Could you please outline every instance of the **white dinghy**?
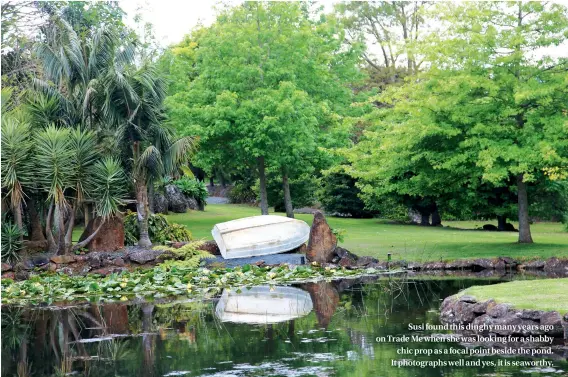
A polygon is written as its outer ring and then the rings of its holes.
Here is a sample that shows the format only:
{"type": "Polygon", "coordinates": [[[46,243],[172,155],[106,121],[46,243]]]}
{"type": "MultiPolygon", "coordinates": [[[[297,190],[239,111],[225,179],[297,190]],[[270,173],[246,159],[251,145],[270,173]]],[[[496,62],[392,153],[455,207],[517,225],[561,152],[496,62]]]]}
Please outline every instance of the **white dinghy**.
{"type": "Polygon", "coordinates": [[[303,221],[281,216],[269,215],[256,216],[239,219],[217,224],[213,227],[212,234],[219,248],[222,256],[226,259],[250,257],[280,253],[288,251],[298,247],[307,241],[309,237],[310,229],[309,225],[303,221]]]}
{"type": "Polygon", "coordinates": [[[256,286],[249,289],[243,289],[241,293],[237,293],[233,291],[224,290],[218,303],[215,312],[217,317],[223,322],[227,322],[257,324],[269,324],[281,322],[301,317],[310,313],[314,307],[309,293],[300,289],[291,287],[281,286],[272,287],[268,286],[256,286]]]}

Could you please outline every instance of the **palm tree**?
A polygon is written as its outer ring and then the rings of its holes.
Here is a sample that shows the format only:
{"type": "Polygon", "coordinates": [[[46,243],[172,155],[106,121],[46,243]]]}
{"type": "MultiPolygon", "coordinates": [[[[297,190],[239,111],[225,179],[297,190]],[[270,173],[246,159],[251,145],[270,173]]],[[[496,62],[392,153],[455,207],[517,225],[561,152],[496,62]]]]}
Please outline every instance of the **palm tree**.
{"type": "Polygon", "coordinates": [[[30,158],[32,147],[32,143],[29,123],[19,119],[12,112],[3,114],[1,122],[1,152],[2,189],[6,191],[14,216],[16,224],[20,232],[20,241],[23,240],[22,206],[24,202],[24,187],[32,182],[32,175],[31,171],[30,158]]]}
{"type": "Polygon", "coordinates": [[[104,25],[96,29],[85,39],[80,38],[70,24],[60,17],[54,16],[50,27],[46,28],[45,35],[46,41],[37,45],[35,53],[42,63],[44,79],[36,78],[34,82],[34,87],[37,91],[56,99],[64,115],[62,121],[71,126],[79,125],[97,131],[109,126],[116,125],[119,121],[114,114],[102,111],[101,107],[106,101],[106,91],[105,84],[110,80],[122,80],[116,73],[126,66],[133,64],[136,46],[133,40],[122,40],[112,25],[104,25]]]}
{"type": "Polygon", "coordinates": [[[37,172],[36,179],[40,186],[47,194],[50,205],[46,221],[46,233],[50,252],[63,254],[76,250],[87,245],[98,233],[104,222],[87,238],[76,245],[72,245],[72,235],[74,224],[75,212],[86,198],[92,199],[96,202],[95,208],[96,214],[105,220],[109,217],[117,214],[126,192],[124,185],[126,178],[118,159],[110,157],[102,158],[97,149],[95,132],[76,129],[61,128],[51,125],[35,135],[34,142],[36,147],[34,155],[35,168],[37,172]],[[52,231],[52,224],[54,220],[56,229],[55,236],[52,231]]]}
{"type": "MultiPolygon", "coordinates": [[[[55,17],[46,34],[46,42],[38,46],[36,53],[42,62],[46,80],[35,79],[35,89],[55,101],[65,116],[60,116],[64,123],[71,126],[76,124],[96,132],[99,140],[108,135],[110,130],[115,129],[113,143],[120,152],[126,170],[131,172],[131,178],[136,195],[140,232],[139,246],[150,246],[151,242],[148,235],[148,184],[165,174],[170,174],[187,161],[195,146],[194,138],[188,137],[174,140],[171,131],[162,126],[163,102],[166,95],[164,81],[152,62],[144,61],[137,67],[135,63],[136,42],[132,41],[122,41],[113,29],[105,26],[96,29],[89,38],[81,40],[71,26],[63,19],[55,17]]],[[[51,103],[36,101],[40,122],[50,119],[50,114],[56,113],[51,103]]],[[[80,193],[81,187],[76,187],[75,192],[80,193]]],[[[55,192],[52,196],[55,206],[55,192]]]]}
{"type": "Polygon", "coordinates": [[[176,140],[173,136],[173,132],[163,124],[163,101],[166,95],[164,81],[154,64],[146,60],[140,67],[130,66],[117,66],[111,71],[114,75],[108,74],[102,81],[105,91],[105,101],[101,107],[108,118],[116,118],[121,120],[116,135],[127,170],[131,171],[131,177],[136,196],[140,238],[138,244],[144,247],[151,246],[151,241],[148,235],[148,217],[149,213],[148,196],[148,188],[151,183],[165,175],[173,175],[180,166],[187,163],[191,154],[195,149],[195,139],[191,137],[184,137],[176,140]]]}

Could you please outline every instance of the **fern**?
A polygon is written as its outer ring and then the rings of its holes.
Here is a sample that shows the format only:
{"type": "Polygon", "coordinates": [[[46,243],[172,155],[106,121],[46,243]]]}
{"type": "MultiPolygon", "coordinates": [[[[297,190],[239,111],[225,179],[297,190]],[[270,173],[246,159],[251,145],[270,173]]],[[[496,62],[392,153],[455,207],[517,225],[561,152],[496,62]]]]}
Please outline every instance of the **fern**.
{"type": "Polygon", "coordinates": [[[204,244],[204,241],[195,241],[186,244],[178,249],[171,247],[162,245],[152,248],[155,250],[159,250],[171,253],[174,257],[173,259],[167,260],[160,265],[168,270],[175,267],[188,268],[197,268],[203,259],[209,258],[213,258],[215,257],[206,251],[198,249],[204,244]]]}
{"type": "MultiPolygon", "coordinates": [[[[192,233],[183,225],[168,222],[167,218],[161,214],[150,214],[148,220],[148,226],[150,239],[153,243],[162,244],[169,242],[186,242],[192,240],[192,233]]],[[[128,211],[124,219],[125,237],[125,241],[127,245],[133,245],[138,242],[139,232],[137,213],[128,211]]]]}

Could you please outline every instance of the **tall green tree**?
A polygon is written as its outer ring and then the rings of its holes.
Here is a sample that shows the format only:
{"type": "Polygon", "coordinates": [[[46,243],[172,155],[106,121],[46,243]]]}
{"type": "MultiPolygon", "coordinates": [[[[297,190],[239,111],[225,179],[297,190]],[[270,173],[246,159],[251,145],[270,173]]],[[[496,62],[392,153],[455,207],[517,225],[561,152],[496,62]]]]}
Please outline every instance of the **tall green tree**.
{"type": "Polygon", "coordinates": [[[377,84],[382,87],[401,81],[407,76],[418,72],[423,62],[422,57],[417,49],[417,44],[427,33],[427,24],[430,17],[427,11],[430,3],[425,1],[351,1],[336,3],[335,10],[345,27],[348,43],[364,43],[370,45],[363,55],[369,74],[371,83],[377,84]]]}
{"type": "Polygon", "coordinates": [[[395,106],[375,132],[368,133],[367,150],[372,153],[351,156],[358,176],[370,182],[379,178],[392,192],[426,196],[460,196],[461,191],[471,198],[484,183],[497,188],[512,185],[517,197],[520,243],[533,243],[530,231],[528,186],[564,175],[568,164],[567,113],[567,58],[549,56],[551,49],[566,42],[568,26],[567,9],[561,5],[532,2],[439,4],[436,11],[446,29],[445,33],[430,36],[421,50],[430,67],[419,78],[381,98],[395,106]],[[379,169],[373,169],[370,163],[373,155],[381,158],[379,169]]]}
{"type": "MultiPolygon", "coordinates": [[[[329,120],[334,117],[325,114],[341,114],[351,103],[352,93],[348,85],[358,74],[359,49],[345,48],[343,32],[335,20],[321,16],[319,22],[312,21],[313,11],[305,3],[247,2],[242,5],[223,11],[209,29],[199,30],[193,44],[184,41],[184,49],[173,49],[172,54],[183,54],[188,58],[183,60],[189,89],[173,93],[166,103],[172,124],[186,124],[199,136],[202,154],[208,154],[208,158],[198,157],[198,162],[231,166],[256,166],[260,183],[261,214],[268,214],[266,167],[280,170],[284,188],[295,164],[313,164],[309,158],[319,137],[318,132],[342,123],[329,120]]],[[[284,189],[288,210],[291,216],[289,191],[284,189]]]]}

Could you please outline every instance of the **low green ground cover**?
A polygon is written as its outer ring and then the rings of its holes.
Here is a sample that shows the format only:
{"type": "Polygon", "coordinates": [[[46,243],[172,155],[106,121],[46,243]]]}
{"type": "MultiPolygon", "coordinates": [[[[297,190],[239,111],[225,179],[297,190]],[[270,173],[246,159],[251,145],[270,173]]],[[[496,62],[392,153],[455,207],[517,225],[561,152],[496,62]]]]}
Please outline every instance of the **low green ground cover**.
{"type": "MultiPolygon", "coordinates": [[[[387,253],[392,253],[394,259],[404,259],[409,261],[448,260],[467,258],[488,258],[500,256],[507,256],[515,258],[531,258],[568,257],[568,233],[564,232],[562,223],[535,223],[531,228],[535,243],[527,245],[516,243],[518,234],[514,232],[499,232],[477,231],[473,229],[490,222],[476,221],[442,222],[446,227],[425,227],[393,224],[385,220],[375,219],[330,218],[327,219],[332,228],[340,228],[346,231],[342,246],[357,254],[374,256],[382,260],[386,259],[387,253]]],[[[172,222],[179,223],[187,226],[196,239],[202,238],[211,239],[211,230],[214,224],[243,217],[259,215],[259,208],[243,205],[207,205],[205,212],[193,211],[183,214],[172,214],[167,217],[172,222]]],[[[296,215],[296,217],[311,224],[312,215],[296,215]]]]}
{"type": "Polygon", "coordinates": [[[471,295],[475,297],[480,301],[485,301],[489,299],[493,299],[497,302],[502,303],[509,303],[518,309],[526,309],[552,311],[554,310],[560,312],[561,314],[568,313],[568,278],[561,279],[551,279],[521,280],[492,285],[476,286],[471,287],[464,290],[458,295],[471,295]]]}
{"type": "Polygon", "coordinates": [[[224,289],[240,290],[257,285],[277,285],[306,282],[316,280],[329,280],[347,277],[353,278],[368,275],[373,275],[381,272],[373,268],[354,270],[307,265],[290,267],[286,265],[271,267],[261,267],[253,265],[247,265],[234,268],[208,268],[191,266],[182,261],[178,262],[169,261],[150,269],[141,269],[114,274],[102,278],[94,274],[83,276],[70,276],[65,274],[49,273],[34,276],[27,280],[15,282],[10,279],[2,279],[1,292],[1,303],[19,305],[63,302],[106,301],[127,301],[135,298],[146,299],[174,296],[205,297],[217,295],[224,289]]]}

